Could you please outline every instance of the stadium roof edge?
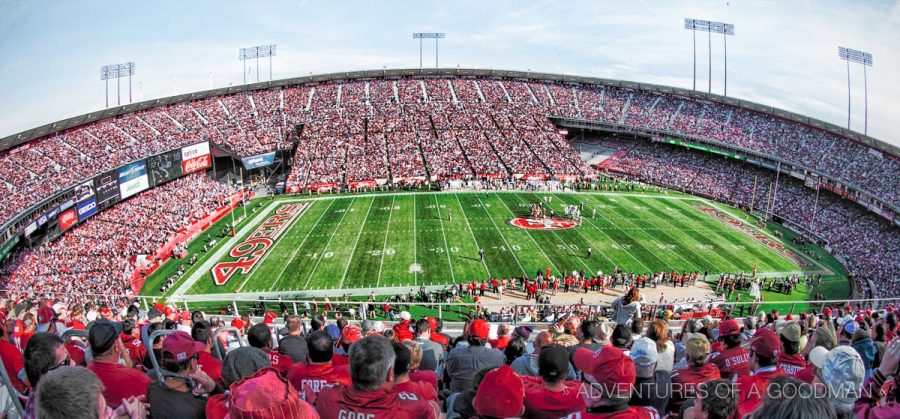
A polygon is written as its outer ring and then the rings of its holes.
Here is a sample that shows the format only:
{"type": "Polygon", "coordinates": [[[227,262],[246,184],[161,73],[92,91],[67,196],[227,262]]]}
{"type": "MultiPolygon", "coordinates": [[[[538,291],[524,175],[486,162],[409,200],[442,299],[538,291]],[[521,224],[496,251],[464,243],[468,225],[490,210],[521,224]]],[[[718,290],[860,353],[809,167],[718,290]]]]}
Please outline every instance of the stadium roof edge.
{"type": "Polygon", "coordinates": [[[0,139],[0,152],[27,142],[96,121],[161,106],[192,100],[271,88],[339,80],[407,77],[412,76],[474,76],[540,80],[601,85],[677,95],[740,107],[809,125],[858,142],[899,157],[900,148],[869,136],[821,120],[754,102],[671,86],[603,78],[527,71],[462,68],[430,68],[426,69],[398,69],[364,70],[321,74],[225,87],[148,100],[96,111],[54,122],[14,134],[0,139]]]}

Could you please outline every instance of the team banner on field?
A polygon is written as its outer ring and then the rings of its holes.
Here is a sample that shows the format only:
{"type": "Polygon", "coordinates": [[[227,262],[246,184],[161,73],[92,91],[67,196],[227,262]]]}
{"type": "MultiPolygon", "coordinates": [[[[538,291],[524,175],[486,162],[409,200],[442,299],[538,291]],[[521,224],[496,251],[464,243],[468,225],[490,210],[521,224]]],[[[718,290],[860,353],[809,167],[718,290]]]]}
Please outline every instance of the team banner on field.
{"type": "Polygon", "coordinates": [[[176,149],[147,158],[147,163],[150,180],[150,185],[154,187],[183,175],[182,166],[182,153],[180,149],[176,149]]]}
{"type": "Polygon", "coordinates": [[[181,162],[183,174],[187,174],[206,169],[211,167],[211,160],[209,144],[208,142],[204,142],[181,148],[181,162]]]}
{"type": "Polygon", "coordinates": [[[263,154],[244,158],[241,159],[243,166],[244,164],[245,169],[250,170],[258,168],[267,166],[273,164],[275,159],[275,152],[272,152],[263,154]]]}
{"type": "Polygon", "coordinates": [[[234,274],[248,275],[257,264],[298,216],[303,213],[309,204],[305,203],[297,203],[284,205],[277,209],[275,213],[260,225],[243,241],[230,249],[228,256],[235,259],[218,263],[211,270],[214,282],[218,286],[225,285],[234,274]]]}
{"type": "Polygon", "coordinates": [[[144,161],[137,161],[121,167],[118,171],[119,179],[119,185],[121,198],[125,199],[149,188],[149,182],[146,164],[144,161]]]}
{"type": "Polygon", "coordinates": [[[118,177],[118,172],[115,170],[111,170],[94,178],[94,187],[96,194],[96,201],[100,210],[105,209],[110,207],[120,200],[120,195],[118,177]]]}

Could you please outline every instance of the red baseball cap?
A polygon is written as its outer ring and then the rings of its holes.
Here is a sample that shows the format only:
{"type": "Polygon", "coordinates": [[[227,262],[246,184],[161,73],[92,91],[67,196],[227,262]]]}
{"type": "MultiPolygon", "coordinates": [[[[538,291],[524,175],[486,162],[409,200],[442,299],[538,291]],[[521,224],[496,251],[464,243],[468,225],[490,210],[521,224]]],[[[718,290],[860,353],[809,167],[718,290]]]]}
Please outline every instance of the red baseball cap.
{"type": "Polygon", "coordinates": [[[111,318],[112,316],[112,312],[110,308],[106,307],[104,307],[100,312],[101,317],[106,318],[111,318]]]}
{"type": "Polygon", "coordinates": [[[786,315],[785,319],[786,321],[790,321],[793,320],[793,315],[790,313],[786,315]]]}
{"type": "Polygon", "coordinates": [[[774,332],[767,328],[762,328],[757,331],[749,342],[751,350],[755,353],[763,356],[767,358],[775,358],[777,354],[781,349],[781,342],[774,332]]]}
{"type": "Polygon", "coordinates": [[[204,344],[195,340],[187,333],[183,331],[179,331],[167,336],[162,345],[162,353],[163,359],[172,360],[178,362],[186,361],[200,352],[205,348],[204,344]]]}
{"type": "Polygon", "coordinates": [[[185,310],[179,313],[179,319],[184,321],[188,321],[191,320],[191,314],[189,311],[185,310]]]}
{"type": "Polygon", "coordinates": [[[861,323],[865,321],[865,316],[862,314],[858,314],[855,319],[855,320],[857,323],[861,323]]]}
{"type": "Polygon", "coordinates": [[[342,329],[341,334],[341,343],[352,344],[356,342],[361,339],[362,335],[362,330],[358,325],[354,324],[349,324],[342,329]]]}
{"type": "Polygon", "coordinates": [[[264,320],[263,324],[273,324],[275,319],[277,318],[277,314],[275,312],[269,311],[265,313],[264,320]]]}
{"type": "Polygon", "coordinates": [[[244,321],[239,318],[235,318],[231,321],[230,326],[239,329],[241,329],[245,326],[244,321]]]}
{"type": "Polygon", "coordinates": [[[525,394],[523,382],[508,365],[504,365],[487,373],[477,391],[471,403],[480,417],[496,417],[503,418],[520,416],[524,410],[524,402],[525,394]]]}
{"type": "Polygon", "coordinates": [[[436,319],[432,317],[428,317],[427,320],[429,324],[430,328],[430,330],[432,333],[436,331],[437,325],[437,321],[436,319]]]}
{"type": "Polygon", "coordinates": [[[265,368],[252,375],[232,384],[230,388],[229,399],[229,417],[236,419],[262,419],[297,418],[316,417],[314,408],[299,398],[298,392],[293,389],[287,380],[279,375],[278,371],[272,368],[265,368]]]}
{"type": "Polygon", "coordinates": [[[740,326],[735,319],[727,319],[720,323],[719,330],[719,337],[729,336],[736,335],[740,334],[740,326]]]}
{"type": "Polygon", "coordinates": [[[585,348],[578,349],[573,356],[573,363],[585,376],[589,381],[603,386],[611,394],[630,394],[636,379],[636,374],[633,360],[620,349],[608,344],[596,351],[585,348]]]}
{"type": "Polygon", "coordinates": [[[469,325],[468,334],[472,336],[475,336],[482,340],[487,340],[490,332],[490,326],[485,320],[481,319],[476,319],[469,325]]]}
{"type": "Polygon", "coordinates": [[[825,307],[823,311],[823,314],[830,316],[833,312],[832,308],[829,306],[830,307],[825,307]]]}
{"type": "Polygon", "coordinates": [[[170,306],[166,306],[163,312],[165,317],[167,317],[171,316],[174,312],[174,311],[170,306]]]}

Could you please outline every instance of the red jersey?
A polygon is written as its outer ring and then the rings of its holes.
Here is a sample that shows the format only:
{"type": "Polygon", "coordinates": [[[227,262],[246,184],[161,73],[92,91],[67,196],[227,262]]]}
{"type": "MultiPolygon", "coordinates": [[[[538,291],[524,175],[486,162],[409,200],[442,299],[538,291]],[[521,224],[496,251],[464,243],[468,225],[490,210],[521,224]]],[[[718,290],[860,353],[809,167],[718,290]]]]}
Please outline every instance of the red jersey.
{"type": "Polygon", "coordinates": [[[152,382],[148,376],[136,369],[123,366],[116,363],[101,362],[94,360],[88,364],[87,368],[95,374],[104,385],[103,395],[110,408],[115,409],[119,407],[123,399],[127,399],[133,396],[138,397],[147,395],[148,388],[152,382]]]}
{"type": "Polygon", "coordinates": [[[428,402],[411,393],[390,391],[383,387],[374,391],[366,392],[358,391],[349,386],[342,385],[327,387],[321,391],[316,409],[322,419],[347,419],[352,418],[375,419],[432,419],[437,417],[435,410],[428,402]]]}
{"type": "Polygon", "coordinates": [[[736,417],[742,417],[747,414],[752,413],[760,404],[767,392],[767,388],[770,380],[777,376],[785,373],[776,367],[766,367],[768,368],[758,370],[751,375],[739,378],[736,382],[738,395],[736,417]]]}
{"type": "Polygon", "coordinates": [[[22,352],[24,352],[24,350],[27,346],[27,343],[34,334],[34,332],[22,332],[19,342],[20,342],[20,347],[22,352]]]}
{"type": "Polygon", "coordinates": [[[76,343],[76,341],[69,339],[65,345],[67,352],[69,353],[70,359],[76,366],[86,366],[86,347],[83,346],[76,343]]]}
{"type": "Polygon", "coordinates": [[[433,386],[436,392],[438,389],[438,380],[435,372],[430,370],[417,370],[409,373],[409,377],[411,381],[418,381],[427,383],[433,386]]]}
{"type": "Polygon", "coordinates": [[[685,368],[673,370],[671,375],[672,385],[672,393],[668,407],[669,411],[678,412],[684,400],[693,398],[698,384],[721,378],[720,372],[717,366],[713,364],[708,363],[701,366],[689,366],[685,368]]]}
{"type": "Polygon", "coordinates": [[[431,335],[430,340],[438,343],[445,347],[449,346],[450,341],[449,340],[448,336],[441,334],[442,333],[433,332],[431,335]]]}
{"type": "Polygon", "coordinates": [[[287,379],[300,394],[301,398],[311,405],[315,405],[320,391],[328,385],[335,384],[350,385],[350,376],[349,369],[345,366],[336,366],[331,363],[311,364],[296,363],[292,366],[287,374],[287,379]]]}
{"type": "Polygon", "coordinates": [[[812,383],[815,376],[815,367],[812,363],[808,363],[808,365],[804,368],[799,370],[794,377],[799,380],[804,382],[810,384],[812,383]]]}
{"type": "Polygon", "coordinates": [[[554,419],[564,417],[570,414],[583,411],[585,407],[581,392],[581,383],[577,381],[565,381],[566,389],[560,392],[552,391],[544,386],[541,377],[520,376],[523,382],[525,391],[525,416],[532,418],[541,418],[554,419]]]}
{"type": "Polygon", "coordinates": [[[726,348],[718,352],[713,352],[710,358],[710,362],[714,364],[719,368],[722,378],[730,380],[736,375],[741,377],[750,375],[749,354],[748,350],[738,346],[733,348],[726,348]]]}
{"type": "Polygon", "coordinates": [[[780,352],[777,358],[777,367],[782,370],[786,374],[792,377],[796,378],[799,372],[807,366],[806,360],[800,355],[798,354],[789,355],[783,352],[780,352]]]}
{"type": "MultiPolygon", "coordinates": [[[[659,413],[654,408],[647,406],[629,406],[627,409],[610,413],[593,413],[585,412],[580,415],[581,418],[586,419],[659,419],[660,417],[659,413]]],[[[573,414],[568,417],[577,418],[573,414]]]]}
{"type": "Polygon", "coordinates": [[[198,353],[199,358],[197,362],[200,370],[204,371],[208,376],[225,389],[224,379],[222,375],[222,362],[214,357],[208,351],[202,351],[198,353]]]}
{"type": "Polygon", "coordinates": [[[270,360],[271,367],[279,371],[279,374],[283,377],[285,377],[291,368],[293,363],[290,357],[284,354],[271,350],[264,350],[263,352],[267,354],[270,360]]]}
{"type": "Polygon", "coordinates": [[[426,382],[409,380],[402,383],[395,383],[392,389],[393,393],[398,393],[402,392],[415,394],[422,400],[438,402],[437,393],[436,389],[426,382]]]}
{"type": "Polygon", "coordinates": [[[492,348],[503,351],[512,339],[508,336],[501,336],[494,340],[489,341],[492,348]]]}
{"type": "Polygon", "coordinates": [[[334,366],[343,366],[349,368],[349,361],[350,359],[348,355],[344,355],[334,354],[332,359],[331,362],[334,366]]]}
{"type": "Polygon", "coordinates": [[[24,383],[18,378],[18,372],[24,368],[24,362],[22,354],[15,346],[5,339],[0,341],[0,357],[6,369],[7,374],[13,385],[19,392],[25,393],[26,387],[24,383]]]}
{"type": "Polygon", "coordinates": [[[228,417],[229,411],[228,403],[229,395],[227,394],[217,394],[209,397],[206,404],[205,413],[207,419],[223,419],[228,417]]]}
{"type": "Polygon", "coordinates": [[[135,366],[142,365],[146,356],[146,349],[142,342],[134,336],[130,334],[123,334],[120,337],[135,366]]]}
{"type": "Polygon", "coordinates": [[[412,340],[415,338],[413,334],[410,330],[410,321],[404,320],[393,326],[394,331],[398,341],[401,342],[405,340],[412,340]]]}

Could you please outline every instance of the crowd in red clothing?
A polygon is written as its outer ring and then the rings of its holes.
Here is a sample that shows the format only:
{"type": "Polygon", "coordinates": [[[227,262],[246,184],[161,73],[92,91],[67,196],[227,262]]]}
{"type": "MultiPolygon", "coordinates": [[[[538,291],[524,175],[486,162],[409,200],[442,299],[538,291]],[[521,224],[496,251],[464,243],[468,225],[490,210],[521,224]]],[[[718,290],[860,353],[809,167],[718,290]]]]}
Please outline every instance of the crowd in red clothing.
{"type": "MultiPolygon", "coordinates": [[[[741,319],[727,317],[686,320],[675,334],[662,319],[644,326],[639,320],[619,324],[600,318],[565,317],[544,331],[498,324],[495,332],[485,319],[471,318],[456,339],[443,333],[441,321],[431,318],[414,319],[405,311],[392,327],[370,321],[351,323],[344,318],[286,316],[277,328],[278,314],[269,312],[259,324],[245,317],[225,320],[158,304],[143,312],[136,304],[119,309],[42,299],[6,301],[0,310],[0,357],[28,417],[57,417],[58,412],[103,412],[107,405],[115,417],[158,417],[358,418],[517,417],[655,418],[663,416],[693,418],[789,417],[793,418],[892,417],[900,413],[900,388],[895,381],[900,363],[899,321],[892,305],[880,310],[844,307],[784,316],[775,311],[741,319]],[[86,336],[63,341],[59,336],[66,330],[87,330],[86,336]],[[161,330],[164,334],[151,341],[148,335],[161,330]]],[[[0,410],[15,412],[9,401],[0,410]]]]}
{"type": "Polygon", "coordinates": [[[776,174],[749,164],[727,161],[729,170],[722,170],[723,157],[685,150],[667,145],[647,142],[627,142],[620,145],[627,154],[609,165],[610,170],[649,183],[708,197],[743,208],[752,208],[760,213],[771,207],[771,213],[785,220],[788,226],[796,230],[804,230],[823,239],[850,271],[854,279],[869,295],[890,296],[900,292],[900,264],[900,231],[884,218],[866,210],[855,203],[823,189],[817,195],[816,189],[805,186],[803,182],[783,173],[778,178],[778,187],[775,191],[776,174]],[[867,280],[871,280],[877,286],[873,290],[867,280]]]}
{"type": "Polygon", "coordinates": [[[8,292],[19,295],[70,295],[69,303],[81,302],[79,295],[88,297],[93,301],[103,300],[110,304],[123,304],[106,299],[102,296],[120,296],[131,292],[130,279],[136,265],[136,256],[151,255],[173,235],[222,205],[235,190],[227,185],[213,181],[204,174],[198,173],[180,178],[146,191],[95,215],[54,241],[41,246],[14,251],[0,268],[0,286],[8,292]]]}

